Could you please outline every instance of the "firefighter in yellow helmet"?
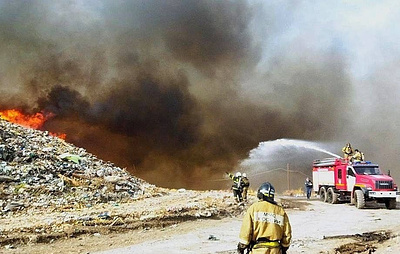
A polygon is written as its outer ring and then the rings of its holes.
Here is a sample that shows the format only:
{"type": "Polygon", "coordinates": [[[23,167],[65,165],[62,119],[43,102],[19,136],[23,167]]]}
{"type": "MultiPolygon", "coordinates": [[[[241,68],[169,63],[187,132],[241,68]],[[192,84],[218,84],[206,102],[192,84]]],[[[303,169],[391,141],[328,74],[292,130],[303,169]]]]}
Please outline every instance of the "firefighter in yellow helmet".
{"type": "Polygon", "coordinates": [[[360,151],[357,149],[355,149],[355,152],[353,156],[352,155],[352,160],[353,162],[360,161],[364,161],[364,154],[360,151]]]}
{"type": "Polygon", "coordinates": [[[283,208],[274,201],[275,189],[269,182],[264,182],[259,188],[257,194],[259,201],[251,205],[248,209],[243,220],[239,236],[240,240],[237,247],[238,253],[243,254],[246,249],[250,249],[250,253],[257,254],[285,254],[289,248],[292,235],[291,234],[291,226],[287,215],[283,208]]]}
{"type": "Polygon", "coordinates": [[[350,143],[347,143],[345,147],[342,148],[342,152],[344,153],[344,159],[348,159],[350,160],[353,154],[353,149],[350,143]]]}

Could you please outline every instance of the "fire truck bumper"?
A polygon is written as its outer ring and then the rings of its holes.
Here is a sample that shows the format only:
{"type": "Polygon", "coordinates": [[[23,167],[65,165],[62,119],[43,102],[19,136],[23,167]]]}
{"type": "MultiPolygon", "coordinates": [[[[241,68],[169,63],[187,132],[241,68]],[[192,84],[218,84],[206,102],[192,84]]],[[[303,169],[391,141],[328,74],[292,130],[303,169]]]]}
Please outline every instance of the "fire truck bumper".
{"type": "Polygon", "coordinates": [[[396,191],[369,191],[368,194],[369,197],[380,198],[395,198],[400,195],[400,192],[396,191]]]}

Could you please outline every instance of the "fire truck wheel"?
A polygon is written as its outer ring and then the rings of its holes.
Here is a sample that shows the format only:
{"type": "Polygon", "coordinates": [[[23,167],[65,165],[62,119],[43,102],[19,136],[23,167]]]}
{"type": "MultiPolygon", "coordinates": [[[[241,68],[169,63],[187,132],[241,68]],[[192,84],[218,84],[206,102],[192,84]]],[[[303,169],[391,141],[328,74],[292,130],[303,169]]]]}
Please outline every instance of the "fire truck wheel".
{"type": "Polygon", "coordinates": [[[333,204],[339,203],[338,202],[338,194],[334,192],[334,190],[331,186],[327,191],[327,202],[333,204]]]}
{"type": "Polygon", "coordinates": [[[321,201],[326,202],[327,202],[327,196],[326,189],[325,187],[321,187],[319,192],[320,198],[321,201]]]}
{"type": "Polygon", "coordinates": [[[330,188],[328,188],[326,192],[326,202],[328,203],[332,203],[333,198],[332,193],[330,190],[332,189],[330,188]]]}
{"type": "Polygon", "coordinates": [[[355,190],[356,206],[359,209],[361,209],[365,207],[365,201],[363,192],[360,190],[355,190]]]}

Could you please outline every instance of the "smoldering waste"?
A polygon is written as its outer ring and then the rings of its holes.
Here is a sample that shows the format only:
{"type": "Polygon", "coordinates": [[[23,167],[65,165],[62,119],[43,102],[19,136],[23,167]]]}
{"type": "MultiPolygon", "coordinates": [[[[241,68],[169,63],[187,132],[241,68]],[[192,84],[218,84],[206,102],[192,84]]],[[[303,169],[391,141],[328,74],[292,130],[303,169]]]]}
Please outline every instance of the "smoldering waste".
{"type": "Polygon", "coordinates": [[[109,162],[102,161],[92,154],[88,153],[85,149],[76,147],[59,138],[53,136],[46,132],[25,128],[2,119],[0,119],[0,205],[1,209],[0,214],[22,210],[28,207],[47,207],[51,206],[56,209],[67,206],[80,207],[89,207],[97,203],[112,202],[135,198],[145,193],[147,188],[152,190],[153,186],[138,178],[132,176],[127,172],[109,162]]]}
{"type": "Polygon", "coordinates": [[[84,234],[92,235],[118,233],[143,228],[161,228],[184,221],[205,218],[217,218],[235,215],[244,212],[245,206],[238,207],[234,203],[230,190],[200,191],[180,189],[167,189],[150,184],[109,162],[102,161],[92,154],[46,132],[25,128],[0,119],[0,248],[19,248],[28,243],[48,243],[61,238],[72,238],[84,234]]]}

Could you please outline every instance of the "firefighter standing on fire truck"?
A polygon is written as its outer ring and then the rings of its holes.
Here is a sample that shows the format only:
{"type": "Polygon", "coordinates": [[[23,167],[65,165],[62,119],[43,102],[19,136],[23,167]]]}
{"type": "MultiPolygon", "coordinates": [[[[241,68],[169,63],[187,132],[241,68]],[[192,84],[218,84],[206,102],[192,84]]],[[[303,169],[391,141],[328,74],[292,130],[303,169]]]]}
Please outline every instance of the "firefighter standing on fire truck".
{"type": "Polygon", "coordinates": [[[352,157],[352,161],[364,161],[364,154],[360,151],[357,149],[355,149],[355,152],[353,156],[352,157]]]}
{"type": "Polygon", "coordinates": [[[342,148],[342,152],[344,153],[344,157],[345,159],[349,159],[350,160],[353,154],[353,148],[352,148],[350,143],[347,143],[345,147],[342,148]]]}
{"type": "Polygon", "coordinates": [[[240,240],[237,247],[238,253],[243,254],[247,248],[252,254],[285,254],[289,247],[292,235],[291,234],[291,226],[288,217],[283,208],[274,201],[275,189],[269,182],[264,182],[259,188],[257,194],[259,201],[251,205],[248,209],[243,220],[239,236],[240,240]]]}

